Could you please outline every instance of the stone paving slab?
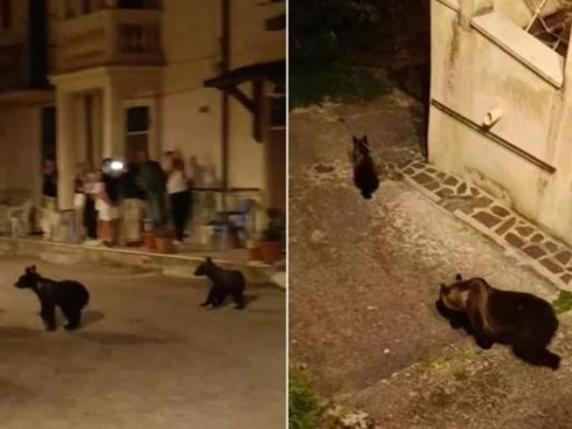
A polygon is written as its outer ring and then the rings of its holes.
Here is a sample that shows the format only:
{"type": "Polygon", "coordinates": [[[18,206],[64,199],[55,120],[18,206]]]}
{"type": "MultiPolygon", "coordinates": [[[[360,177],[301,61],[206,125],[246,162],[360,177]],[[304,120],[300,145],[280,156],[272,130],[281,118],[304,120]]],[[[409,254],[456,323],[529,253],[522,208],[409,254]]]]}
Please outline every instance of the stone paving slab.
{"type": "Polygon", "coordinates": [[[530,266],[554,283],[559,288],[572,290],[572,249],[562,241],[545,232],[539,227],[476,186],[455,175],[439,170],[433,166],[417,160],[397,164],[387,163],[377,159],[380,169],[381,176],[390,180],[402,177],[407,182],[439,205],[452,213],[458,218],[468,223],[510,251],[515,252],[525,264],[530,266]]]}

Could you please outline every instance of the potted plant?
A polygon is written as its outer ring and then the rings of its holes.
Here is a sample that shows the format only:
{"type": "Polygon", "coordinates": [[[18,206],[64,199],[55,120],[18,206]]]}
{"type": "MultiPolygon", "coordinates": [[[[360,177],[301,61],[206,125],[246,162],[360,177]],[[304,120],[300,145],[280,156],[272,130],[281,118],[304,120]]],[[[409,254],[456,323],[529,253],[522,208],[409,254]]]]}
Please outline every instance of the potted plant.
{"type": "Polygon", "coordinates": [[[173,233],[168,230],[164,230],[159,232],[155,236],[155,247],[157,252],[165,254],[170,253],[175,253],[175,247],[173,243],[173,233]]]}
{"type": "Polygon", "coordinates": [[[268,221],[266,229],[263,231],[261,239],[251,250],[251,259],[256,260],[261,260],[266,263],[271,264],[280,260],[283,258],[283,254],[285,241],[285,217],[280,209],[272,208],[267,210],[268,221]]]}

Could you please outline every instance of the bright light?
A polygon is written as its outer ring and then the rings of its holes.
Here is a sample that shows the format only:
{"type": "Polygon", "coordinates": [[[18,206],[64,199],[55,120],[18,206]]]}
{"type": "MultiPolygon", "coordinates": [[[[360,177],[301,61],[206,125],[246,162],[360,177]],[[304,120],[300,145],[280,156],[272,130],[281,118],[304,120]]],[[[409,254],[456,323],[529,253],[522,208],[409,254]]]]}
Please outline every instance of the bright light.
{"type": "Polygon", "coordinates": [[[120,161],[112,161],[110,165],[111,169],[115,171],[119,171],[123,170],[124,166],[124,163],[120,161]]]}

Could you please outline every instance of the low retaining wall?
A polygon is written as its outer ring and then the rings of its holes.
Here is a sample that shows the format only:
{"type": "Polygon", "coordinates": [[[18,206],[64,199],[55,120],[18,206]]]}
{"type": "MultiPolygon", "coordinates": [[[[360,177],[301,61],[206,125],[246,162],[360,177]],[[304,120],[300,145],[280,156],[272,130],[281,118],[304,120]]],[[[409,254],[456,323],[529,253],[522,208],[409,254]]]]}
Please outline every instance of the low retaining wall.
{"type": "MultiPolygon", "coordinates": [[[[104,262],[127,266],[135,266],[158,271],[168,276],[190,278],[199,264],[204,260],[204,256],[199,255],[193,256],[157,254],[143,251],[123,249],[116,249],[93,247],[27,239],[0,238],[0,255],[13,255],[35,257],[50,263],[61,264],[75,264],[83,262],[104,262]]],[[[271,280],[277,271],[274,267],[260,263],[241,263],[222,260],[214,258],[215,263],[224,268],[242,270],[249,284],[276,284],[271,280]]]]}

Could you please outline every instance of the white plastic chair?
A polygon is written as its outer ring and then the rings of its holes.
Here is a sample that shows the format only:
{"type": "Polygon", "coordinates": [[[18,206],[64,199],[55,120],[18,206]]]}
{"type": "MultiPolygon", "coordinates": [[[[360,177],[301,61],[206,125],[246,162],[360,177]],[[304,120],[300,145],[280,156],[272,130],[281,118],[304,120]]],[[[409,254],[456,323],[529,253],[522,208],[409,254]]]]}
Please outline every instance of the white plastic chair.
{"type": "Polygon", "coordinates": [[[32,200],[25,200],[21,205],[9,207],[7,209],[7,216],[10,220],[11,228],[11,234],[14,238],[26,236],[30,233],[30,217],[32,206],[32,200]]]}

